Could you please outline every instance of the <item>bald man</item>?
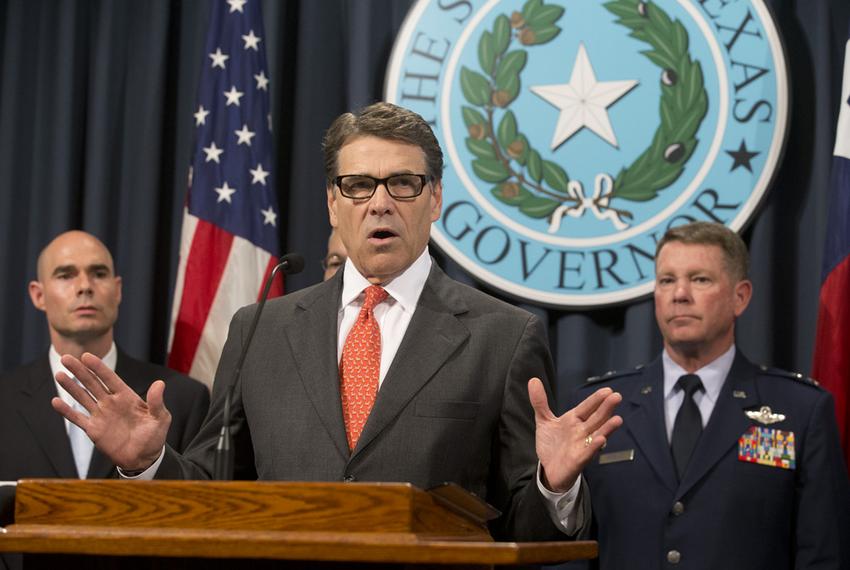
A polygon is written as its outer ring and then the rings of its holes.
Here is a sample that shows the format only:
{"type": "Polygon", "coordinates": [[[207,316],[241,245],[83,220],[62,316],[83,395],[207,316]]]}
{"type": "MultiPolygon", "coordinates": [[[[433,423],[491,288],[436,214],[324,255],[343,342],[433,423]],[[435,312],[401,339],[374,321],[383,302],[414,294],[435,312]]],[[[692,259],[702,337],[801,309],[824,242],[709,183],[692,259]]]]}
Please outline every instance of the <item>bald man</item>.
{"type": "Polygon", "coordinates": [[[33,305],[45,314],[51,342],[49,349],[36,360],[0,377],[0,481],[37,477],[94,478],[113,477],[115,466],[94,448],[84,433],[53,411],[50,402],[56,396],[70,402],[70,395],[55,382],[55,374],[64,368],[59,361],[62,355],[69,354],[79,357],[86,352],[99,356],[143,397],[152,383],[159,378],[167,383],[165,398],[172,416],[167,438],[170,445],[183,450],[196,434],[208,408],[209,392],[201,383],[163,367],[131,358],[116,346],[112,335],[122,296],[122,279],[115,274],[112,256],[103,243],[93,236],[82,231],[70,231],[60,235],[47,245],[38,258],[37,279],[29,283],[29,293],[33,305]]]}

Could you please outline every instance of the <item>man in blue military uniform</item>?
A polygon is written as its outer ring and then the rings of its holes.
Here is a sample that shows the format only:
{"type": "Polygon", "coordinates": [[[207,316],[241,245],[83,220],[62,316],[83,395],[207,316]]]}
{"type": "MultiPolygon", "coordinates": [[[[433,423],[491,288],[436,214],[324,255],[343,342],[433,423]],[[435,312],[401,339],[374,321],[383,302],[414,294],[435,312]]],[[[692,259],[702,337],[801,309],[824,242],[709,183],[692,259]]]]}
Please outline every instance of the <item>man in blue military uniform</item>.
{"type": "Polygon", "coordinates": [[[606,385],[624,396],[617,410],[624,420],[623,428],[612,434],[600,454],[583,470],[591,491],[595,533],[600,545],[599,565],[604,569],[635,568],[741,569],[750,568],[850,568],[845,544],[850,538],[850,491],[838,441],[832,398],[811,380],[793,374],[752,364],[735,346],[734,324],[750,302],[753,284],[747,279],[748,253],[738,234],[719,224],[698,222],[668,230],[656,249],[655,315],[664,341],[664,353],[644,368],[593,378],[575,394],[577,399],[606,385]]]}

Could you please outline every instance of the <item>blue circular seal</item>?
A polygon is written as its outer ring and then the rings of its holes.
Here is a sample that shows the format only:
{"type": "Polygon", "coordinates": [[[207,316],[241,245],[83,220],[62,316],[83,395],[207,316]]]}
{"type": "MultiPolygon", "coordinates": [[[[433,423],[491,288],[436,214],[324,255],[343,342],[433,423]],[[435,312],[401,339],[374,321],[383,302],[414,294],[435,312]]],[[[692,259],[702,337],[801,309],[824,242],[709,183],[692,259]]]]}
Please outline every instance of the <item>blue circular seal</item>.
{"type": "Polygon", "coordinates": [[[446,155],[442,217],[431,229],[435,244],[478,279],[510,295],[541,305],[570,308],[618,304],[653,291],[655,244],[669,227],[697,220],[717,221],[738,231],[750,219],[767,190],[782,154],[788,122],[789,100],[786,61],[777,29],[763,0],[611,0],[603,3],[583,0],[420,0],[411,10],[395,44],[386,79],[385,99],[416,111],[432,124],[446,155]]]}

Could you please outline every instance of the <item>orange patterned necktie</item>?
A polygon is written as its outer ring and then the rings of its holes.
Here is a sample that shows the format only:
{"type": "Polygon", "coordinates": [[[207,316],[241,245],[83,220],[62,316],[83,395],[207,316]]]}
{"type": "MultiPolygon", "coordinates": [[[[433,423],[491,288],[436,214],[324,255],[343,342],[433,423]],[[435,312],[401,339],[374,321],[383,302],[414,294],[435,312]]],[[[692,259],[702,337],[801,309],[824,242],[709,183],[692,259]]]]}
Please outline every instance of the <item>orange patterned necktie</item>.
{"type": "Polygon", "coordinates": [[[388,294],[381,286],[373,285],[365,289],[365,299],[359,314],[346,339],[343,349],[340,368],[342,409],[346,428],[346,433],[350,449],[354,449],[371,410],[374,404],[378,388],[381,356],[381,335],[379,326],[373,314],[373,308],[386,299],[388,294]]]}

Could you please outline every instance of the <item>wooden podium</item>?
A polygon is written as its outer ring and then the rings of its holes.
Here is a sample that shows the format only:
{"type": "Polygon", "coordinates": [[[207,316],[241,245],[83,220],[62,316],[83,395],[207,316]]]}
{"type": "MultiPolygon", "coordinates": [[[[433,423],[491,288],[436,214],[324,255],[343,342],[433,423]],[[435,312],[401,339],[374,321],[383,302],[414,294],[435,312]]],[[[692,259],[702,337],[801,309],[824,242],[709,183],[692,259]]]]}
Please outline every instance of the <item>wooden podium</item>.
{"type": "Polygon", "coordinates": [[[407,484],[160,481],[142,482],[46,479],[20,481],[15,494],[15,522],[0,532],[0,552],[25,552],[27,564],[39,567],[94,567],[106,560],[119,561],[112,566],[124,569],[139,567],[192,567],[191,559],[201,568],[215,567],[216,560],[225,568],[306,567],[328,568],[375,567],[491,567],[495,565],[543,564],[596,557],[596,542],[543,542],[531,543],[493,542],[486,528],[486,509],[477,499],[453,488],[428,493],[407,484]]]}

